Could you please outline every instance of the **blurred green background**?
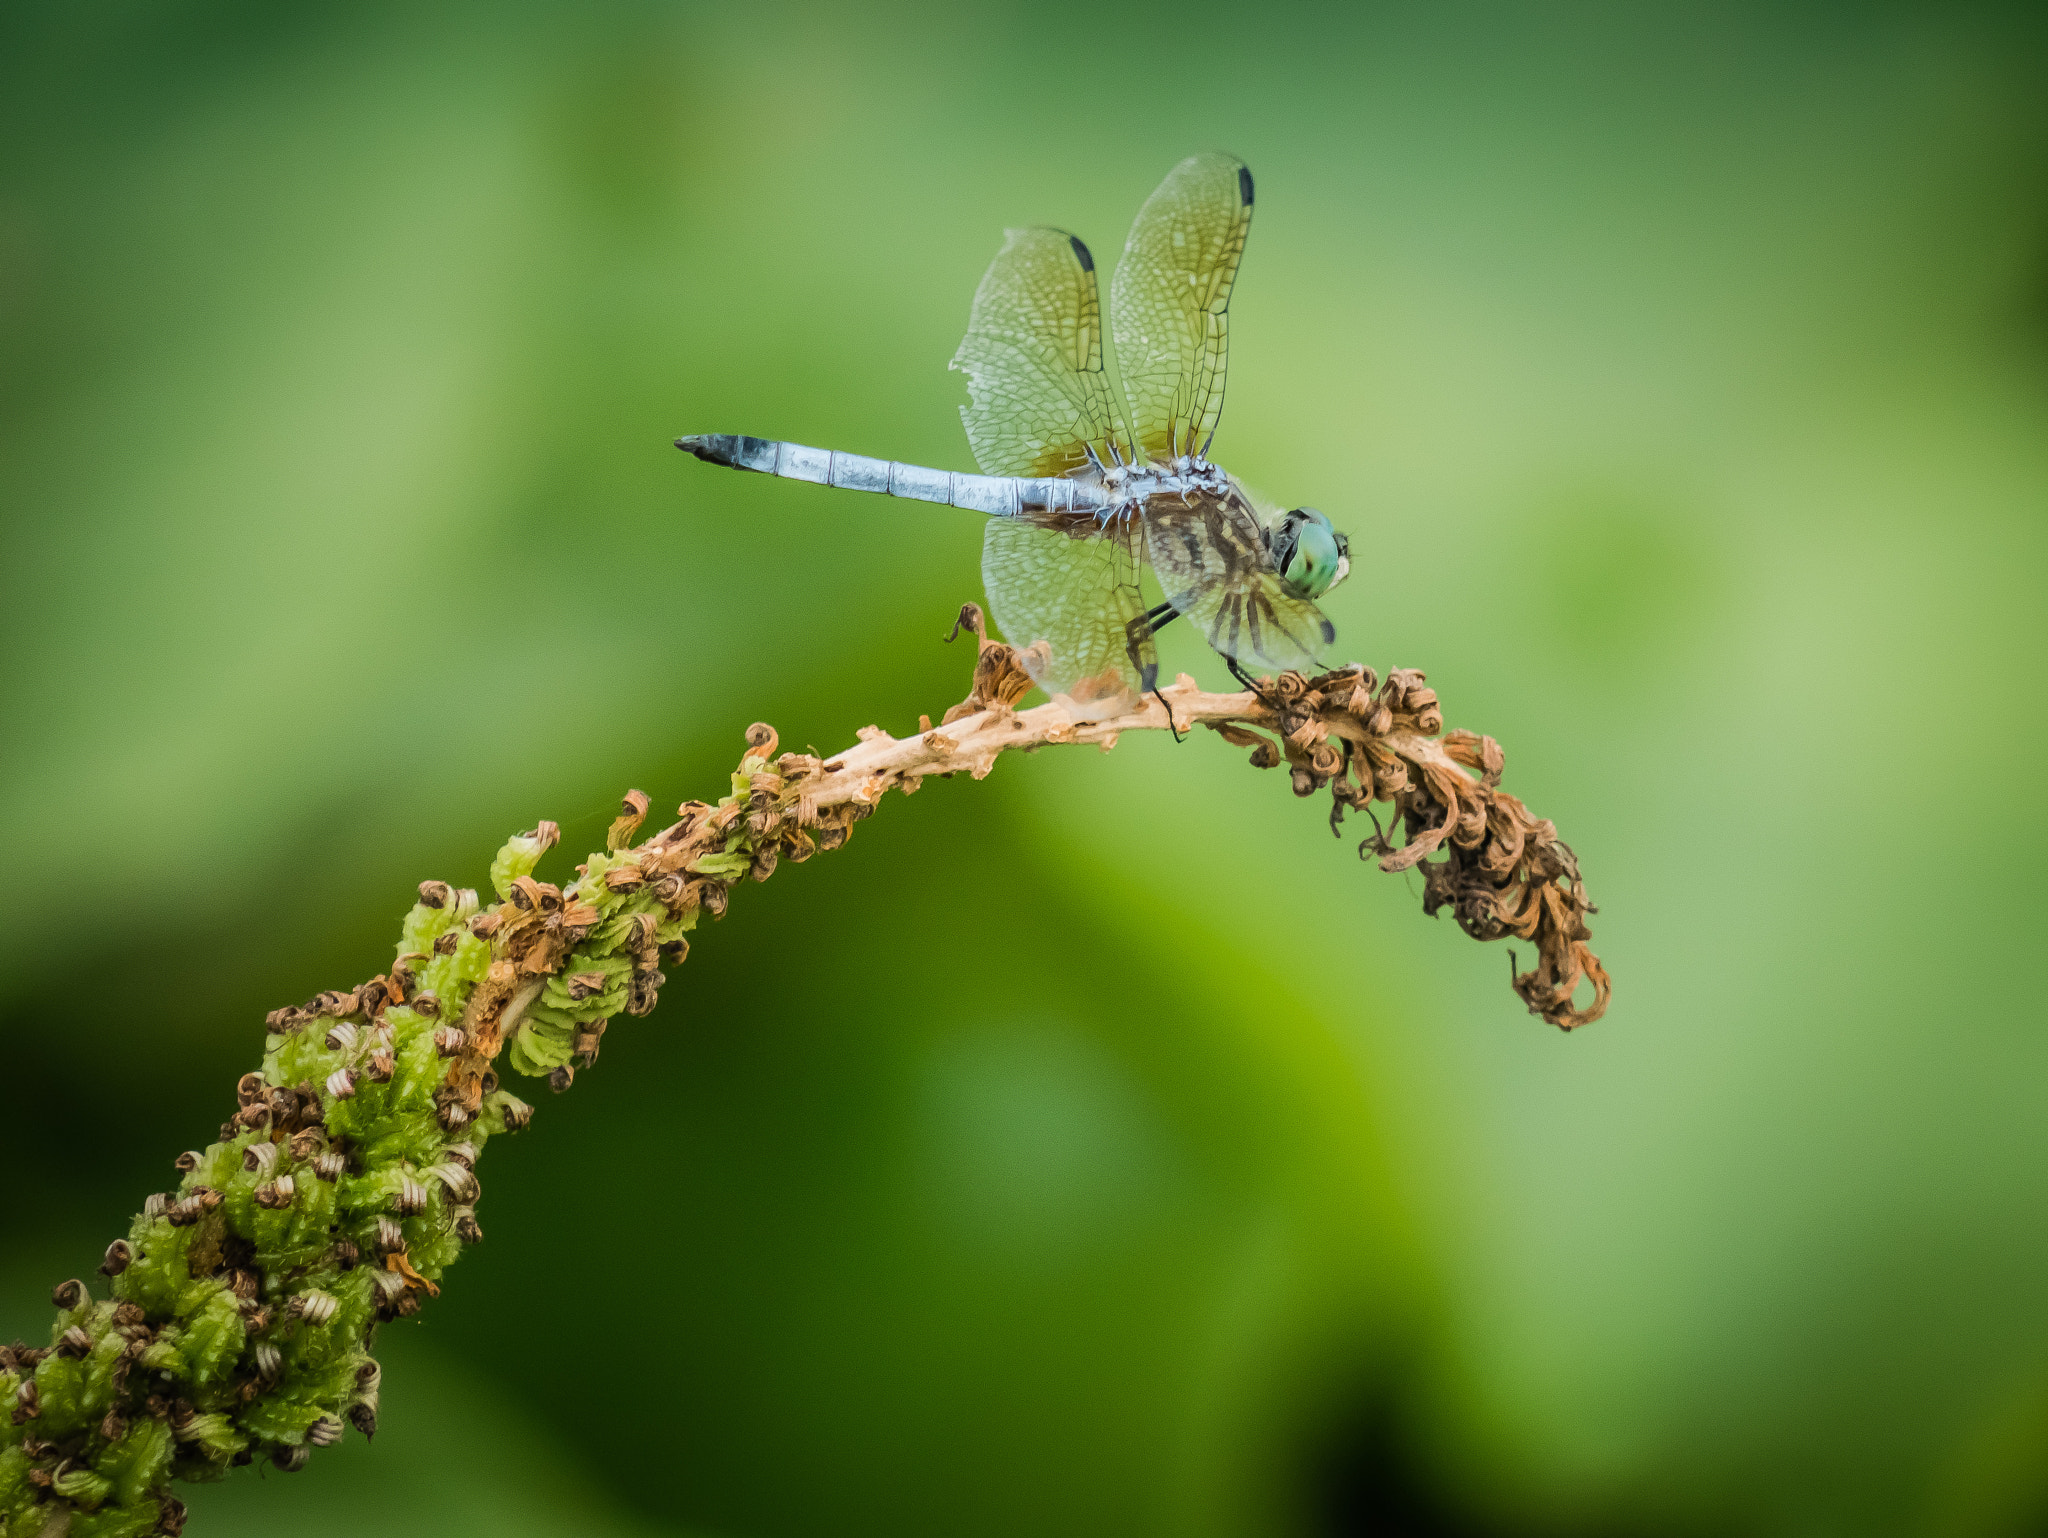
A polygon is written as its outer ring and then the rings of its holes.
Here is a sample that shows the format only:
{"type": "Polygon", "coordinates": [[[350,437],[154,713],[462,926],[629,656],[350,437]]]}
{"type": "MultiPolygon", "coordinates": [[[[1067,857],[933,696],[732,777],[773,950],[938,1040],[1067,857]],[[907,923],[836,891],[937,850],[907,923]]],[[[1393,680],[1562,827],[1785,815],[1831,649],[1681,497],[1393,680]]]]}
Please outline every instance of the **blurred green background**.
{"type": "Polygon", "coordinates": [[[844,851],[741,892],[645,1021],[620,1021],[598,1067],[484,1164],[488,1235],[420,1323],[387,1328],[383,1430],[290,1479],[252,1475],[194,1493],[195,1533],[569,1534],[1998,1534],[2048,1531],[2048,1074],[2044,1019],[2040,668],[2048,655],[2048,46],[2038,11],[1938,7],[1271,7],[72,4],[0,11],[0,837],[15,874],[0,950],[0,1338],[47,1330],[49,1284],[82,1271],[225,1111],[269,1009],[377,970],[420,878],[477,884],[499,839],[546,816],[591,848],[629,784],[665,804],[719,792],[751,719],[828,750],[962,695],[969,659],[937,641],[980,579],[973,517],[711,470],[668,447],[675,433],[729,429],[969,469],[948,360],[1004,225],[1061,223],[1111,261],[1136,206],[1180,155],[1229,148],[1260,178],[1218,458],[1273,497],[1328,509],[1363,558],[1329,605],[1349,657],[1428,669],[1451,717],[1506,744],[1509,783],[1578,848],[1618,993],[1607,1020],[1565,1039],[1520,1011],[1499,947],[1477,948],[1215,740],[1042,755],[890,805],[844,851]]]}

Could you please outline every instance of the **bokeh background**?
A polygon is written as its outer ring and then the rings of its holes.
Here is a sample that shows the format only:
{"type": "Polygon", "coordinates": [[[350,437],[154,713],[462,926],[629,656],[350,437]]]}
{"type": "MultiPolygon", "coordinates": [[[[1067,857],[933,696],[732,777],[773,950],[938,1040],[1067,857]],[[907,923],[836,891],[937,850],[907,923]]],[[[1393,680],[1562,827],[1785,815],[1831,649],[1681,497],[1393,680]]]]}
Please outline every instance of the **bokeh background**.
{"type": "Polygon", "coordinates": [[[479,884],[499,839],[546,816],[591,848],[629,784],[664,804],[719,791],[752,719],[830,751],[872,721],[900,731],[964,693],[968,658],[938,640],[980,578],[971,516],[714,471],[668,447],[678,431],[736,430],[969,469],[948,360],[1005,224],[1062,223],[1111,261],[1137,204],[1182,154],[1233,149],[1260,178],[1219,458],[1274,497],[1330,510],[1360,559],[1329,605],[1349,657],[1426,668],[1459,723],[1506,744],[1509,784],[1577,846],[1618,990],[1608,1019],[1567,1039],[1516,1006],[1500,947],[1475,947],[1214,739],[1037,756],[891,804],[841,852],[741,892],[645,1021],[621,1021],[596,1068],[485,1161],[487,1231],[422,1321],[385,1331],[385,1428],[293,1477],[248,1475],[194,1493],[194,1533],[888,1535],[2007,1534],[2048,1532],[2048,1102],[2040,669],[2048,657],[2048,39],[2037,12],[1964,7],[1225,7],[67,3],[0,12],[0,823],[12,891],[0,942],[0,1336],[46,1331],[49,1284],[81,1271],[220,1118],[270,1009],[378,970],[419,879],[479,884]]]}

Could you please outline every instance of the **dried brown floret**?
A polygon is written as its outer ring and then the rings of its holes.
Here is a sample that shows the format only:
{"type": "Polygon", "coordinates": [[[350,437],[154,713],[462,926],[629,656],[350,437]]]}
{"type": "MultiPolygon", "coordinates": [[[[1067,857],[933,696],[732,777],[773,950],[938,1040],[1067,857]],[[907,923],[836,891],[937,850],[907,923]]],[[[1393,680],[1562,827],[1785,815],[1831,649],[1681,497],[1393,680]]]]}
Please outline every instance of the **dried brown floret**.
{"type": "Polygon", "coordinates": [[[611,825],[606,838],[607,850],[619,850],[628,846],[647,816],[650,806],[650,799],[644,792],[634,789],[628,791],[622,800],[621,812],[611,825]]]}
{"type": "Polygon", "coordinates": [[[990,637],[980,605],[969,603],[962,606],[951,632],[945,638],[950,644],[964,627],[977,639],[977,654],[970,692],[964,700],[948,709],[941,718],[941,727],[997,706],[1011,707],[1033,688],[1033,681],[1013,648],[990,637]]]}

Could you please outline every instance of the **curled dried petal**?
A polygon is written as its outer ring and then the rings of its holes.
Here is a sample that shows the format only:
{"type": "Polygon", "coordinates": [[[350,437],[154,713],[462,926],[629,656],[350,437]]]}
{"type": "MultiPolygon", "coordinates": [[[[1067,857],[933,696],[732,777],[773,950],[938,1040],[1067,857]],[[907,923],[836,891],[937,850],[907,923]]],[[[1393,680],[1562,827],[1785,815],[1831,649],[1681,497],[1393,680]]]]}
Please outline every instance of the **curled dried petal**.
{"type": "Polygon", "coordinates": [[[637,789],[628,790],[622,801],[621,813],[612,823],[607,833],[606,849],[614,851],[628,847],[648,814],[651,802],[647,794],[637,789]]]}

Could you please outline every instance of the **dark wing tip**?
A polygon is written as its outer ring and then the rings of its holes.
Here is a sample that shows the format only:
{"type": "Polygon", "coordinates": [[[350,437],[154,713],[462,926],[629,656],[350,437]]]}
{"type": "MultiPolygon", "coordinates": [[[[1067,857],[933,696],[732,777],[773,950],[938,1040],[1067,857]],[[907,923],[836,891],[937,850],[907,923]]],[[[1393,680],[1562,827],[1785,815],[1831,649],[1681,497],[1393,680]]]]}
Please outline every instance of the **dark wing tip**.
{"type": "Polygon", "coordinates": [[[1254,184],[1252,174],[1247,166],[1241,164],[1238,168],[1238,178],[1241,201],[1246,207],[1250,207],[1254,200],[1254,184]]]}
{"type": "Polygon", "coordinates": [[[1336,633],[1334,624],[1324,617],[1321,622],[1321,633],[1322,643],[1326,645],[1334,643],[1336,633]]]}
{"type": "Polygon", "coordinates": [[[1069,235],[1068,238],[1074,253],[1084,271],[1092,272],[1095,265],[1088,247],[1078,236],[1069,235]]]}

